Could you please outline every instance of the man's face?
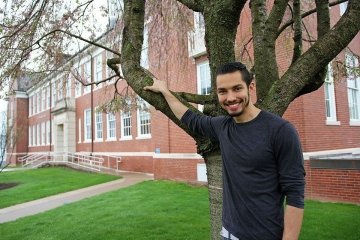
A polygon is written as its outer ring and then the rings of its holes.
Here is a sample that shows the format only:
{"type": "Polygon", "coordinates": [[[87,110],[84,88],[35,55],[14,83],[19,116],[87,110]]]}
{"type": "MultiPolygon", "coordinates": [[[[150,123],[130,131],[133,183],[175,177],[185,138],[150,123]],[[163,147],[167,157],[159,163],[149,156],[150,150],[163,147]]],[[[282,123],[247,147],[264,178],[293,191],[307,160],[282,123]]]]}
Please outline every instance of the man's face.
{"type": "Polygon", "coordinates": [[[218,75],[216,80],[217,82],[217,93],[220,105],[227,111],[230,116],[235,117],[242,115],[248,106],[250,101],[249,88],[253,88],[252,84],[248,88],[239,71],[236,72],[218,75]]]}

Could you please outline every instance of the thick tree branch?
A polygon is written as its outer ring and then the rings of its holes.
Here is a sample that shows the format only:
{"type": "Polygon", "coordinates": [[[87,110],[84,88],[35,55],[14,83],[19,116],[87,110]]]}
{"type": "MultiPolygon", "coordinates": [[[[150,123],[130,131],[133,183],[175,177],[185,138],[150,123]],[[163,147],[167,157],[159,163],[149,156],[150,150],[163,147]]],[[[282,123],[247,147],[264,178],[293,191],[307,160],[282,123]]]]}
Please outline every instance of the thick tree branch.
{"type": "Polygon", "coordinates": [[[286,1],[275,1],[269,16],[266,22],[267,28],[267,29],[269,33],[268,35],[274,35],[270,37],[272,37],[276,39],[276,32],[279,27],[281,23],[286,10],[287,4],[289,0],[284,0],[286,1]]]}
{"type": "Polygon", "coordinates": [[[273,33],[273,29],[277,29],[279,25],[286,8],[287,1],[275,1],[274,6],[268,18],[267,15],[267,10],[266,1],[258,0],[253,0],[251,3],[251,12],[253,20],[254,56],[254,67],[258,89],[257,87],[257,97],[259,102],[261,102],[267,94],[273,82],[279,80],[278,66],[276,61],[275,44],[276,37],[273,33]]]}
{"type": "MultiPolygon", "coordinates": [[[[328,4],[328,0],[316,0],[315,3],[316,3],[317,13],[317,32],[318,38],[322,38],[325,34],[329,32],[330,28],[330,16],[328,4]]],[[[298,94],[297,96],[301,96],[302,95],[316,90],[322,86],[325,80],[327,71],[327,67],[324,67],[323,69],[319,71],[312,81],[311,81],[304,86],[298,94]]]]}
{"type": "Polygon", "coordinates": [[[214,100],[212,96],[210,95],[202,95],[189,93],[183,92],[177,92],[179,93],[174,93],[176,94],[180,97],[184,99],[188,102],[199,104],[205,105],[203,104],[209,104],[215,102],[212,100],[214,100]]]}
{"type": "Polygon", "coordinates": [[[358,17],[360,14],[360,2],[356,0],[350,0],[348,6],[347,10],[341,18],[331,30],[321,38],[293,64],[289,68],[279,81],[275,82],[271,88],[269,93],[261,105],[264,109],[269,109],[276,114],[281,115],[285,112],[286,108],[302,89],[307,84],[334,58],[345,48],[358,33],[360,29],[360,18],[358,17]]]}
{"type": "MultiPolygon", "coordinates": [[[[145,71],[139,64],[140,60],[143,38],[144,24],[145,2],[142,0],[124,0],[124,28],[123,33],[122,54],[120,58],[123,72],[126,80],[130,87],[142,98],[163,113],[179,126],[192,136],[195,137],[175,116],[168,105],[162,94],[150,92],[142,89],[146,86],[152,85],[154,76],[149,71],[145,71]]],[[[194,111],[199,111],[183,99],[177,96],[180,101],[194,111]]]]}
{"type": "Polygon", "coordinates": [[[301,9],[300,0],[294,0],[293,3],[293,8],[294,28],[294,43],[293,54],[292,63],[293,63],[301,56],[302,50],[302,26],[301,9]]]}
{"type": "MultiPolygon", "coordinates": [[[[291,20],[283,24],[279,29],[277,35],[278,36],[288,27],[292,25],[294,23],[294,19],[291,20]]],[[[315,8],[313,9],[308,11],[302,14],[301,13],[301,18],[304,18],[314,13],[316,13],[317,9],[315,8]]],[[[329,7],[331,7],[339,4],[345,2],[349,1],[347,0],[336,0],[338,1],[334,1],[330,3],[329,2],[329,7]]]]}
{"type": "Polygon", "coordinates": [[[196,12],[202,12],[204,11],[203,0],[176,0],[186,6],[190,9],[196,12]]]}

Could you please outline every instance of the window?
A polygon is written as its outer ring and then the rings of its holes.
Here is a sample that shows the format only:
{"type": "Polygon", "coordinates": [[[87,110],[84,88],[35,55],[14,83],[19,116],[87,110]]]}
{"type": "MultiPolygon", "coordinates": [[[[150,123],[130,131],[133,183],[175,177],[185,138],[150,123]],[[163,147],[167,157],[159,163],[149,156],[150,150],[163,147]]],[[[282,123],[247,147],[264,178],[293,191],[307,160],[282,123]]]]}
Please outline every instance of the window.
{"type": "MultiPolygon", "coordinates": [[[[95,58],[95,81],[97,82],[102,80],[103,79],[102,74],[102,53],[98,54],[95,58]]],[[[100,85],[102,84],[100,84],[96,87],[101,87],[100,85]]]]}
{"type": "Polygon", "coordinates": [[[37,146],[40,146],[41,142],[40,141],[40,133],[41,129],[40,128],[40,124],[35,125],[37,126],[37,146]]]}
{"type": "Polygon", "coordinates": [[[36,146],[36,126],[38,125],[33,125],[32,128],[32,138],[33,138],[32,142],[32,146],[36,146]]]}
{"type": "Polygon", "coordinates": [[[66,83],[66,97],[69,98],[70,98],[72,94],[71,93],[71,84],[72,86],[71,81],[72,83],[71,75],[69,75],[67,80],[66,83]]]}
{"type": "Polygon", "coordinates": [[[198,94],[206,95],[210,94],[211,88],[211,80],[210,71],[209,62],[205,62],[197,65],[197,76],[198,90],[198,94]]]}
{"type": "Polygon", "coordinates": [[[46,124],[46,144],[49,145],[50,143],[51,132],[50,129],[50,121],[47,121],[46,124]]]}
{"type": "Polygon", "coordinates": [[[345,62],[347,70],[347,76],[348,98],[349,108],[350,120],[350,124],[355,121],[360,123],[360,77],[355,74],[354,69],[359,67],[359,63],[357,58],[353,55],[349,53],[346,53],[345,58],[345,62]]]}
{"type": "Polygon", "coordinates": [[[108,113],[107,116],[107,139],[109,140],[116,139],[116,121],[115,114],[113,113],[108,113]]]}
{"type": "Polygon", "coordinates": [[[84,140],[87,141],[91,140],[92,136],[91,129],[92,131],[91,126],[91,111],[92,110],[88,109],[84,111],[84,140]]]}
{"type": "Polygon", "coordinates": [[[96,111],[95,112],[95,132],[96,134],[95,139],[100,140],[102,140],[103,136],[103,129],[102,116],[102,112],[96,111]]]}
{"type": "Polygon", "coordinates": [[[121,139],[132,139],[131,130],[131,111],[124,111],[126,112],[121,111],[121,139]]]}
{"type": "Polygon", "coordinates": [[[201,30],[205,30],[205,22],[204,18],[202,14],[198,12],[194,12],[194,28],[197,29],[201,30]]]}
{"type": "Polygon", "coordinates": [[[46,108],[46,88],[43,88],[42,91],[42,110],[44,111],[46,108]]]}
{"type": "MultiPolygon", "coordinates": [[[[29,101],[29,116],[33,115],[32,114],[33,108],[33,96],[30,96],[29,101]]],[[[29,142],[30,144],[30,141],[29,142]]]]}
{"type": "Polygon", "coordinates": [[[75,71],[74,76],[75,74],[75,97],[81,96],[82,92],[81,93],[82,87],[82,86],[80,82],[79,83],[78,79],[81,79],[81,69],[79,66],[78,68],[73,71],[75,71]]]}
{"type": "Polygon", "coordinates": [[[64,84],[63,84],[62,80],[59,80],[57,83],[57,96],[58,98],[56,99],[60,100],[63,99],[64,84]]]}
{"type": "Polygon", "coordinates": [[[340,4],[340,16],[342,16],[345,12],[347,8],[348,4],[348,2],[344,2],[340,4]]]}
{"type": "Polygon", "coordinates": [[[137,115],[138,135],[138,137],[142,138],[144,137],[146,138],[151,137],[151,130],[150,125],[151,127],[150,117],[150,113],[149,109],[150,105],[144,100],[140,98],[138,98],[137,102],[138,106],[137,115]]]}
{"type": "Polygon", "coordinates": [[[78,121],[78,137],[79,135],[78,139],[78,143],[81,143],[81,134],[82,136],[81,131],[81,118],[79,118],[78,121]]]}
{"type": "Polygon", "coordinates": [[[37,113],[41,112],[41,91],[38,91],[37,94],[37,113]]]}
{"type": "Polygon", "coordinates": [[[56,106],[55,105],[55,101],[56,103],[57,97],[56,99],[57,93],[56,82],[55,82],[53,83],[52,84],[52,107],[56,106]]]}
{"type": "Polygon", "coordinates": [[[29,138],[28,143],[29,141],[29,146],[32,146],[32,126],[29,126],[29,130],[28,128],[29,131],[28,140],[29,138]]]}
{"type": "Polygon", "coordinates": [[[50,86],[47,86],[46,89],[47,89],[46,92],[47,104],[47,108],[50,108],[51,100],[50,90],[50,86]]]}
{"type": "Polygon", "coordinates": [[[335,120],[337,119],[336,114],[336,108],[335,97],[334,84],[332,67],[331,62],[328,66],[327,76],[326,77],[324,85],[325,97],[326,118],[327,125],[328,124],[338,124],[340,123],[335,120]]]}
{"type": "MultiPolygon", "coordinates": [[[[210,94],[211,88],[211,79],[209,63],[210,62],[206,61],[197,65],[197,82],[198,94],[206,95],[210,94]]],[[[198,105],[198,109],[201,111],[203,111],[203,105],[198,105]]]]}
{"type": "Polygon", "coordinates": [[[46,129],[45,122],[44,122],[42,123],[41,124],[41,145],[45,145],[46,135],[46,129]]]}
{"type": "MultiPolygon", "coordinates": [[[[91,60],[90,60],[84,64],[84,78],[86,83],[90,83],[91,81],[91,60]]],[[[87,93],[89,93],[91,90],[91,85],[89,85],[84,87],[84,94],[87,93]]]]}
{"type": "Polygon", "coordinates": [[[143,36],[143,40],[141,56],[140,64],[143,68],[148,69],[149,69],[148,52],[148,28],[145,24],[144,29],[143,36]]]}

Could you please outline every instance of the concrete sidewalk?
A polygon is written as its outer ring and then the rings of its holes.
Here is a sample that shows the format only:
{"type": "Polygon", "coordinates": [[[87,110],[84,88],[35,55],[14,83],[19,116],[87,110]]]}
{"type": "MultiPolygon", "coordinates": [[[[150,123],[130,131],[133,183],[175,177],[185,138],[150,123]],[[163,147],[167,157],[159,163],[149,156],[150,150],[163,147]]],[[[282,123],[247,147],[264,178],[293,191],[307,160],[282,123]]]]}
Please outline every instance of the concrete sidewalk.
{"type": "Polygon", "coordinates": [[[36,200],[2,209],[0,209],[0,223],[4,223],[6,222],[13,221],[19,218],[36,214],[70,203],[74,202],[90,197],[129,186],[143,181],[149,180],[153,180],[153,176],[149,174],[128,172],[121,172],[122,179],[117,180],[85,188],[48,197],[41,199],[36,200]]]}

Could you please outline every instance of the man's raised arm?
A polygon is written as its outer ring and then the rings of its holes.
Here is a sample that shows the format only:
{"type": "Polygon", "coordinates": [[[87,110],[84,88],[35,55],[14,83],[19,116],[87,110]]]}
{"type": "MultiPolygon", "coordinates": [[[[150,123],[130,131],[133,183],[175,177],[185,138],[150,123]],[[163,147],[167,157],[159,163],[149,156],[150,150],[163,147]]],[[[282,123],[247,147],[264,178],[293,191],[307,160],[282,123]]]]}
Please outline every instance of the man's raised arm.
{"type": "Polygon", "coordinates": [[[180,120],[181,118],[189,108],[180,102],[169,90],[167,86],[166,82],[155,79],[154,78],[154,82],[152,86],[148,86],[144,87],[144,90],[148,90],[159,93],[162,93],[170,107],[175,116],[180,120]]]}

